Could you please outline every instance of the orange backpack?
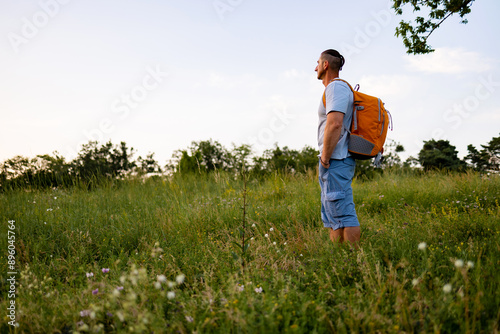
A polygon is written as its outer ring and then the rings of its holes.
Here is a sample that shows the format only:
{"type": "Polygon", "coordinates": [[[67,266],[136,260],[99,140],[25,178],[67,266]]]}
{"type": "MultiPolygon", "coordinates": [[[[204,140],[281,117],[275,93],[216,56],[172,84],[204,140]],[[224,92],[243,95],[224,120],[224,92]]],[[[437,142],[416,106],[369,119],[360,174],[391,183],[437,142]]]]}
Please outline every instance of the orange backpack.
{"type": "MultiPolygon", "coordinates": [[[[356,91],[360,87],[357,84],[355,91],[347,81],[336,78],[336,80],[345,82],[353,92],[354,102],[352,122],[350,132],[346,129],[350,134],[348,146],[348,150],[354,158],[363,160],[377,157],[376,164],[378,164],[382,154],[385,141],[390,122],[390,113],[385,109],[384,104],[380,98],[375,97],[356,91]]],[[[326,108],[326,97],[324,92],[323,97],[323,103],[326,108]]]]}

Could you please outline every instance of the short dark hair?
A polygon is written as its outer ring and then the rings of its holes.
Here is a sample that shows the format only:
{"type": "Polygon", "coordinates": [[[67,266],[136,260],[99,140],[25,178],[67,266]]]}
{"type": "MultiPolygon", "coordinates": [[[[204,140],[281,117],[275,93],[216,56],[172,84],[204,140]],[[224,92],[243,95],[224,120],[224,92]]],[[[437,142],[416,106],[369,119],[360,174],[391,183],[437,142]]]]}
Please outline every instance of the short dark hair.
{"type": "Polygon", "coordinates": [[[328,55],[330,56],[339,59],[333,64],[329,64],[332,65],[337,68],[336,69],[340,71],[345,63],[345,60],[343,56],[336,50],[332,49],[328,49],[328,50],[323,51],[321,55],[328,55]]]}

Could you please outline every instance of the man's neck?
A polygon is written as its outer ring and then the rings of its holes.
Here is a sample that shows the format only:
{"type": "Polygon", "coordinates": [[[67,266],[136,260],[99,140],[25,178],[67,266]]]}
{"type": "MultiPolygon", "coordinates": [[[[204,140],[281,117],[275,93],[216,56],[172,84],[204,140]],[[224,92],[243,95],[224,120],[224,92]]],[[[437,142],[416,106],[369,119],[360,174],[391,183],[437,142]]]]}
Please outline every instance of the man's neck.
{"type": "Polygon", "coordinates": [[[325,87],[334,80],[334,79],[339,77],[339,73],[337,72],[326,72],[324,77],[323,77],[322,81],[325,87]]]}

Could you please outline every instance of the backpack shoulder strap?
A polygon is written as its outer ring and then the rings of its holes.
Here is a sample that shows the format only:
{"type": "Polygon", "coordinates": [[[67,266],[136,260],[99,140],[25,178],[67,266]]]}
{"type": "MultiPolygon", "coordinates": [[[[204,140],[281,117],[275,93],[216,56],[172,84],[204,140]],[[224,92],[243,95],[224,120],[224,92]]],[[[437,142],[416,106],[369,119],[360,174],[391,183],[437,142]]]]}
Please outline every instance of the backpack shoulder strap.
{"type": "MultiPolygon", "coordinates": [[[[344,80],[339,78],[336,78],[331,81],[341,81],[345,83],[346,83],[353,93],[354,95],[355,91],[352,87],[348,82],[344,80]]],[[[325,91],[323,94],[323,104],[325,108],[326,106],[326,93],[325,91]]],[[[325,90],[326,91],[326,87],[325,90]]]]}

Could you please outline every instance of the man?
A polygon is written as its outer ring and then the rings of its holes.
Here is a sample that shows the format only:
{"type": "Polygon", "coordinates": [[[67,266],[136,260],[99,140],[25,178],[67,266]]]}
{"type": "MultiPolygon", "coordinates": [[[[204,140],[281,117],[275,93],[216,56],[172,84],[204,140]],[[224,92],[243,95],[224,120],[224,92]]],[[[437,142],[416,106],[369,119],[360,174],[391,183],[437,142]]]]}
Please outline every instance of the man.
{"type": "Polygon", "coordinates": [[[320,154],[319,171],[319,180],[321,188],[321,215],[324,226],[329,229],[330,239],[334,242],[350,242],[357,248],[360,238],[360,226],[355,209],[351,185],[355,168],[355,161],[348,152],[349,129],[351,125],[353,110],[353,94],[350,88],[345,82],[333,79],[339,78],[339,72],[344,64],[344,58],[338,51],[330,49],[321,53],[316,70],[318,79],[322,81],[325,87],[325,99],[321,101],[319,108],[318,142],[320,154]]]}

